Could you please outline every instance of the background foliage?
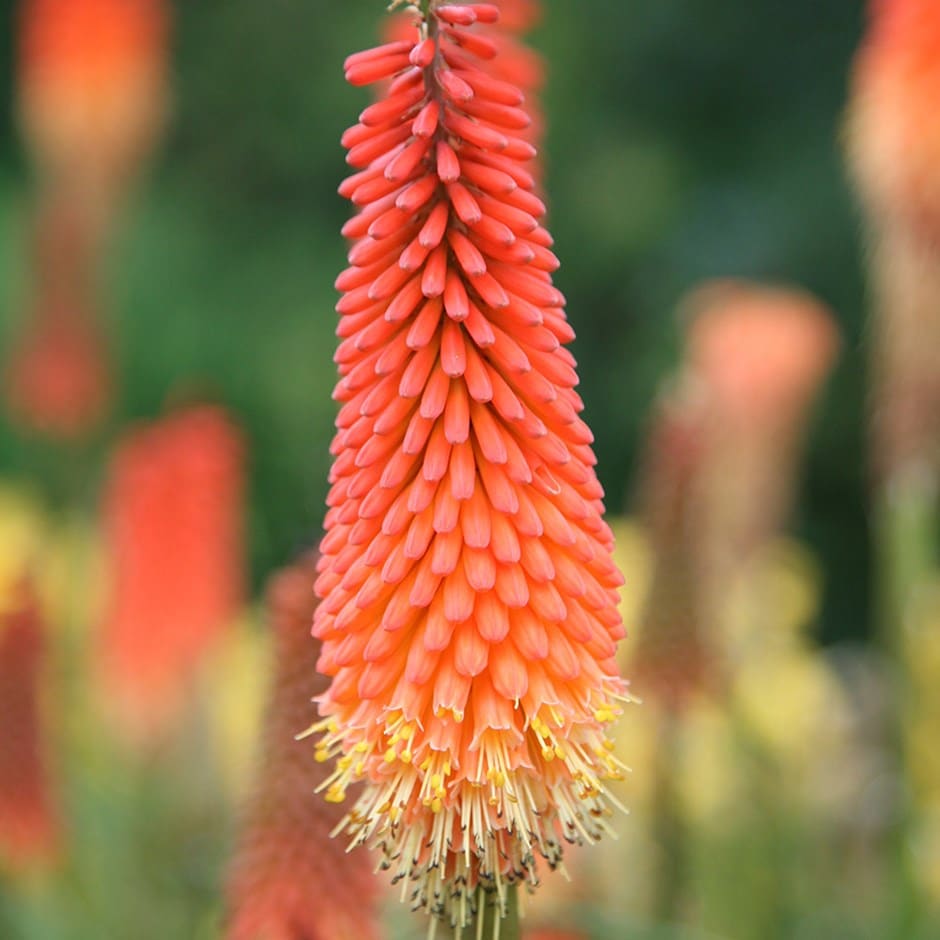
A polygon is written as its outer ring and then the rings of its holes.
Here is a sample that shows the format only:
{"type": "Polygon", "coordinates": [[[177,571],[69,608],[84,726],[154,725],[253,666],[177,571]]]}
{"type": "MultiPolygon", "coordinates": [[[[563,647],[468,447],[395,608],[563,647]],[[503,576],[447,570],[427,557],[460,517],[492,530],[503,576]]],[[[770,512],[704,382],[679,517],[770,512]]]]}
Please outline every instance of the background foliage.
{"type": "MultiPolygon", "coordinates": [[[[558,280],[568,297],[589,420],[596,431],[600,470],[613,511],[628,505],[648,404],[674,359],[677,335],[674,308],[684,292],[702,278],[733,275],[796,282],[818,293],[836,312],[846,339],[845,355],[818,416],[797,523],[827,570],[822,631],[827,640],[858,634],[867,626],[863,376],[865,364],[857,223],[840,165],[839,124],[851,54],[860,32],[861,3],[758,0],[745,4],[690,0],[622,3],[617,0],[550,0],[536,43],[549,59],[547,166],[552,228],[563,264],[558,280]]],[[[339,230],[347,210],[334,191],[345,171],[338,137],[364,104],[364,94],[341,83],[341,58],[374,37],[382,6],[373,0],[329,4],[321,0],[207,0],[176,7],[175,121],[164,153],[126,226],[114,263],[113,320],[122,357],[125,413],[115,419],[155,414],[169,394],[185,394],[191,376],[236,408],[248,425],[254,453],[253,574],[258,580],[298,545],[313,540],[322,514],[332,416],[333,279],[344,263],[339,230]]],[[[8,338],[23,304],[22,261],[27,173],[11,116],[13,0],[1,0],[3,70],[0,76],[0,325],[8,338]]],[[[45,456],[0,434],[0,460],[11,468],[29,473],[45,456]]]]}

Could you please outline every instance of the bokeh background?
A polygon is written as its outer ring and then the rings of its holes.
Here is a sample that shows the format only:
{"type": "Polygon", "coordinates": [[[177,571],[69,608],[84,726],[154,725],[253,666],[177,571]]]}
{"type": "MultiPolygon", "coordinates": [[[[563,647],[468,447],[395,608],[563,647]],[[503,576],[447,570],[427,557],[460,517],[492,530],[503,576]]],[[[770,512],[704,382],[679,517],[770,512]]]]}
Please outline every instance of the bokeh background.
{"type": "MultiPolygon", "coordinates": [[[[817,417],[796,525],[827,563],[826,598],[821,630],[827,639],[861,635],[867,628],[864,420],[863,296],[857,219],[841,165],[839,137],[850,59],[861,30],[862,4],[759,3],[742,10],[692,0],[637,4],[552,0],[534,40],[551,64],[545,98],[549,118],[545,162],[553,232],[563,267],[557,280],[568,298],[589,421],[596,433],[600,475],[614,513],[627,507],[650,400],[677,356],[678,331],[674,310],[681,296],[705,277],[738,276],[796,282],[815,292],[837,311],[847,351],[817,417]]],[[[173,121],[149,183],[138,193],[110,262],[113,290],[108,311],[117,339],[124,392],[115,422],[157,414],[172,389],[196,382],[238,410],[252,443],[252,570],[256,583],[295,548],[312,540],[322,516],[333,416],[334,278],[346,262],[339,230],[348,212],[336,189],[346,170],[338,140],[368,98],[341,82],[342,58],[377,35],[380,10],[367,0],[343,4],[279,0],[270,8],[237,0],[175,6],[173,121]]],[[[12,116],[14,1],[3,0],[3,337],[11,337],[28,294],[23,265],[29,172],[12,116]]],[[[38,455],[5,427],[0,443],[4,467],[29,477],[38,455]]]]}
{"type": "MultiPolygon", "coordinates": [[[[32,876],[0,887],[0,935],[16,939],[218,937],[222,880],[267,673],[263,634],[253,607],[271,573],[316,542],[323,513],[334,414],[335,276],[346,264],[340,230],[349,210],[335,191],[346,170],[338,139],[369,99],[342,82],[342,58],[380,35],[381,0],[205,0],[173,5],[170,121],[109,242],[101,314],[113,347],[118,393],[106,419],[81,441],[52,442],[0,416],[0,474],[14,508],[53,531],[61,579],[75,590],[76,571],[95,571],[99,510],[109,456],[129,426],[193,398],[220,402],[242,429],[247,457],[247,623],[209,684],[182,743],[134,758],[96,734],[78,668],[61,654],[53,660],[60,687],[46,707],[80,704],[57,725],[60,811],[69,821],[71,860],[54,876],[32,876]]],[[[618,520],[635,514],[654,401],[678,366],[682,332],[676,309],[686,292],[707,279],[733,277],[800,285],[832,308],[842,337],[841,357],[809,416],[808,440],[786,533],[798,548],[800,611],[804,647],[820,662],[832,650],[853,677],[879,671],[856,652],[870,649],[876,620],[871,539],[865,278],[860,216],[843,168],[842,129],[850,66],[865,20],[862,2],[665,0],[549,0],[531,41],[547,61],[545,183],[574,344],[609,510],[618,520]]],[[[937,936],[904,905],[889,824],[865,823],[861,836],[840,822],[836,841],[817,818],[836,813],[825,800],[806,807],[767,788],[786,773],[756,745],[722,750],[710,713],[692,728],[709,752],[689,770],[692,788],[726,793],[697,805],[707,835],[684,853],[682,898],[655,891],[657,844],[670,841],[671,808],[639,801],[640,822],[594,877],[602,898],[583,892],[571,900],[599,937],[858,938],[937,936]],[[712,769],[725,760],[739,765],[757,789],[716,782],[712,769]],[[844,885],[838,870],[847,856],[857,863],[844,885]],[[644,836],[643,818],[664,824],[644,836]]],[[[24,324],[33,287],[29,257],[37,178],[16,119],[16,1],[0,0],[0,345],[8,351],[24,324]]],[[[627,581],[642,584],[650,561],[631,523],[623,523],[627,581]]],[[[864,678],[837,696],[853,734],[864,721],[844,703],[881,693],[864,678]]],[[[82,647],[81,617],[62,601],[64,648],[82,647]]],[[[628,754],[641,794],[653,790],[654,774],[628,754]]],[[[878,788],[881,770],[863,762],[857,791],[878,788]]],[[[774,688],[785,699],[805,694],[805,676],[774,688]]],[[[786,713],[798,736],[818,716],[786,713]]],[[[624,742],[644,754],[643,732],[631,729],[624,742]]],[[[808,708],[829,701],[811,684],[808,708]]]]}

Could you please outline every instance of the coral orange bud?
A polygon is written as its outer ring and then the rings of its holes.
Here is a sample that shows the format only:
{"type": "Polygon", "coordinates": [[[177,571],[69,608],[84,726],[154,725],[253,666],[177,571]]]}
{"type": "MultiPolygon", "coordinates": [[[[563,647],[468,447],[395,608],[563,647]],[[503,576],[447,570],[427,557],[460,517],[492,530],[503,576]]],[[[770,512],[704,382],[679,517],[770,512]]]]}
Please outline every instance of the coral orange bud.
{"type": "Polygon", "coordinates": [[[128,434],[113,458],[104,504],[109,572],[109,603],[99,645],[104,686],[113,715],[132,735],[146,740],[164,733],[181,708],[196,668],[241,607],[243,595],[243,552],[244,442],[240,432],[220,408],[199,405],[128,434]]]}
{"type": "MultiPolygon", "coordinates": [[[[501,0],[493,4],[464,4],[461,9],[473,8],[477,29],[472,33],[465,31],[457,37],[460,50],[455,50],[455,56],[461,52],[487,59],[487,75],[479,77],[479,81],[488,84],[493,94],[492,103],[468,100],[468,113],[475,116],[480,106],[487,112],[486,117],[493,117],[494,109],[525,104],[525,127],[516,128],[519,138],[528,144],[538,146],[544,136],[544,122],[540,100],[545,81],[545,65],[541,56],[524,43],[523,38],[541,19],[541,0],[501,0]]],[[[410,39],[414,29],[414,18],[403,14],[390,22],[388,33],[390,39],[401,41],[410,39]]],[[[452,25],[461,25],[445,21],[445,32],[452,25]]]]}
{"type": "Polygon", "coordinates": [[[13,597],[0,597],[0,712],[3,716],[4,732],[0,740],[0,859],[15,870],[50,861],[58,851],[59,825],[52,805],[39,698],[39,686],[44,660],[44,640],[37,599],[31,584],[24,582],[13,593],[13,597]]]}
{"type": "Polygon", "coordinates": [[[310,641],[309,627],[316,601],[311,586],[316,566],[315,556],[308,556],[273,576],[267,592],[269,615],[275,643],[275,665],[255,791],[247,807],[244,824],[227,889],[229,914],[225,940],[374,940],[379,934],[376,907],[376,884],[366,857],[345,853],[342,845],[331,840],[330,831],[342,820],[343,809],[324,802],[313,792],[328,773],[327,765],[311,761],[308,746],[296,740],[296,734],[308,718],[312,696],[323,691],[327,682],[315,674],[319,645],[310,641]]]}
{"type": "Polygon", "coordinates": [[[538,221],[545,212],[526,166],[533,150],[518,137],[520,91],[493,77],[492,46],[480,41],[478,5],[432,3],[410,31],[409,46],[394,45],[347,59],[348,75],[388,83],[380,107],[347,134],[355,183],[342,187],[360,209],[344,232],[353,239],[350,267],[342,276],[337,430],[317,593],[322,597],[313,631],[324,643],[318,667],[334,680],[320,700],[319,752],[337,762],[323,786],[328,802],[342,802],[351,783],[365,781],[363,793],[343,821],[352,841],[377,847],[413,902],[459,927],[468,923],[490,890],[504,903],[507,884],[536,880],[536,856],[555,866],[562,862],[562,841],[595,841],[607,828],[610,798],[603,780],[621,774],[603,733],[626,697],[614,657],[623,629],[617,606],[619,584],[588,430],[584,423],[562,294],[552,285],[551,238],[538,221]],[[429,137],[423,109],[437,106],[438,120],[429,137]],[[407,92],[398,110],[383,105],[407,92]]]}

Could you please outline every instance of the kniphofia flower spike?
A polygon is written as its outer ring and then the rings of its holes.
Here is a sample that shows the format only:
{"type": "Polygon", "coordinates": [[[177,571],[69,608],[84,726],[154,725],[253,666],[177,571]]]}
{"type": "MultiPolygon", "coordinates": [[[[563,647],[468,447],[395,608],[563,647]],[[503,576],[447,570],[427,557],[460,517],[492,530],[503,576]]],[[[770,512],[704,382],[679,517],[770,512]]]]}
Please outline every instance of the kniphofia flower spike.
{"type": "Polygon", "coordinates": [[[268,616],[274,639],[274,663],[270,699],[262,733],[263,744],[254,791],[248,802],[227,889],[229,916],[224,940],[379,940],[376,884],[366,857],[344,853],[342,844],[329,841],[329,832],[342,817],[342,807],[327,804],[312,792],[329,770],[312,762],[294,738],[309,711],[311,695],[325,688],[325,678],[312,676],[320,646],[310,640],[309,627],[316,601],[310,584],[315,572],[315,555],[309,554],[273,575],[267,589],[268,616]]]}
{"type": "Polygon", "coordinates": [[[99,646],[101,681],[109,708],[122,731],[138,744],[159,743],[181,718],[198,667],[235,618],[243,603],[245,442],[239,429],[221,407],[197,404],[127,434],[113,456],[104,499],[104,523],[108,564],[108,597],[99,646]]]}
{"type": "Polygon", "coordinates": [[[495,45],[473,26],[497,22],[497,6],[431,4],[408,10],[416,22],[412,38],[353,55],[346,61],[346,77],[354,86],[386,81],[386,92],[343,137],[356,172],[340,189],[359,210],[343,231],[353,242],[349,267],[340,277],[339,414],[317,591],[322,599],[313,629],[324,645],[318,668],[333,679],[319,703],[317,759],[338,761],[323,786],[328,800],[341,802],[355,780],[366,784],[341,827],[356,843],[376,846],[411,901],[459,927],[469,923],[487,890],[505,902],[507,883],[536,882],[536,856],[555,868],[562,860],[561,840],[594,842],[608,827],[610,797],[603,781],[622,772],[603,730],[627,695],[614,658],[622,634],[611,533],[604,520],[590,432],[581,419],[574,359],[564,345],[574,337],[551,275],[558,266],[527,165],[536,152],[519,136],[529,124],[520,91],[490,74],[495,45]]]}

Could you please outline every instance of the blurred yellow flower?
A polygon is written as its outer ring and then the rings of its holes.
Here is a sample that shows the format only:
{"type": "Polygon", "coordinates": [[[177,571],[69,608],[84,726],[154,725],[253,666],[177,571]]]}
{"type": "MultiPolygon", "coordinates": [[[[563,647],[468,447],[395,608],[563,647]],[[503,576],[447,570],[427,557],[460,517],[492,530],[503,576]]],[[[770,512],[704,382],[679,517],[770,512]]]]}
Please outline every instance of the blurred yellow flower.
{"type": "Polygon", "coordinates": [[[271,672],[272,652],[271,634],[261,626],[262,617],[256,609],[245,611],[234,625],[225,633],[221,643],[210,655],[202,670],[199,685],[199,696],[206,710],[211,730],[209,737],[215,749],[213,757],[223,788],[234,802],[244,797],[256,758],[256,744],[271,672]]]}
{"type": "Polygon", "coordinates": [[[807,648],[796,647],[761,658],[752,660],[736,674],[733,690],[735,706],[741,717],[766,748],[792,772],[805,768],[817,756],[821,736],[831,724],[834,714],[844,714],[848,707],[841,685],[820,654],[807,648]]]}
{"type": "Polygon", "coordinates": [[[818,565],[808,550],[794,540],[780,537],[767,544],[751,564],[741,569],[727,594],[722,626],[729,653],[734,660],[770,649],[790,646],[796,637],[806,630],[818,614],[821,577],[818,565]]]}
{"type": "Polygon", "coordinates": [[[38,497],[27,488],[0,482],[0,610],[9,611],[14,603],[14,592],[26,574],[34,574],[40,565],[47,527],[38,497]]]}
{"type": "Polygon", "coordinates": [[[617,517],[608,520],[615,539],[614,560],[626,580],[620,591],[620,612],[631,640],[620,645],[617,653],[624,666],[636,648],[632,640],[649,587],[652,567],[652,556],[648,540],[642,526],[631,518],[617,517]]]}

